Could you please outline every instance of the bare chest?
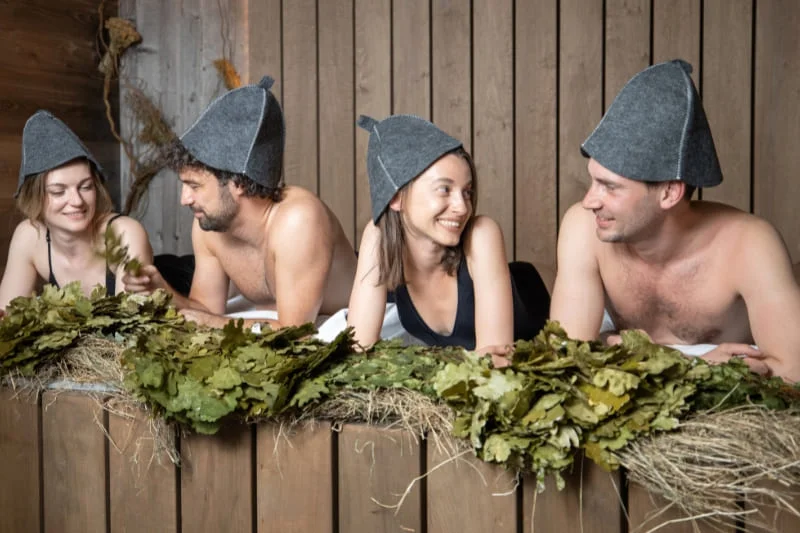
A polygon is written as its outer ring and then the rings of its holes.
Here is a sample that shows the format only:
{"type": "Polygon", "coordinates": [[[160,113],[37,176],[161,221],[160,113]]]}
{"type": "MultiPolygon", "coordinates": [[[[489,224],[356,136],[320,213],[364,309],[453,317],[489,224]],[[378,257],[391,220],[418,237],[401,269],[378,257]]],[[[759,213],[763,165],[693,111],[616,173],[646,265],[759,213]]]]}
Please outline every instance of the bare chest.
{"type": "Polygon", "coordinates": [[[730,342],[751,342],[746,308],[741,297],[733,288],[721,265],[700,258],[670,268],[655,269],[624,261],[615,268],[600,265],[606,292],[606,306],[618,329],[644,329],[656,342],[668,344],[692,344],[730,342]]]}
{"type": "Polygon", "coordinates": [[[55,253],[48,255],[45,247],[41,254],[37,254],[35,264],[38,275],[47,283],[51,283],[51,276],[59,286],[63,287],[72,282],[79,282],[84,293],[89,295],[97,284],[106,288],[107,274],[107,268],[104,258],[94,257],[89,259],[73,260],[55,253]]]}
{"type": "Polygon", "coordinates": [[[214,252],[223,269],[245,298],[256,304],[265,305],[275,303],[274,291],[270,288],[274,286],[274,269],[269,267],[268,252],[249,247],[220,244],[214,252]]]}

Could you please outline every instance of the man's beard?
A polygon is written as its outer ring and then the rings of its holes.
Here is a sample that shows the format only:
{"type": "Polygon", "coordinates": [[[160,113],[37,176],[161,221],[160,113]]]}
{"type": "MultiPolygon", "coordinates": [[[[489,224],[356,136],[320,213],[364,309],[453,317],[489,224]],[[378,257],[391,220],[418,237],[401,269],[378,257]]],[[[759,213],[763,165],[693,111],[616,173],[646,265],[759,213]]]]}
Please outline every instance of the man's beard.
{"type": "Polygon", "coordinates": [[[199,219],[199,225],[203,231],[226,232],[230,227],[231,223],[238,213],[238,206],[227,189],[223,188],[220,197],[220,208],[217,214],[212,215],[203,211],[204,216],[199,219]]]}

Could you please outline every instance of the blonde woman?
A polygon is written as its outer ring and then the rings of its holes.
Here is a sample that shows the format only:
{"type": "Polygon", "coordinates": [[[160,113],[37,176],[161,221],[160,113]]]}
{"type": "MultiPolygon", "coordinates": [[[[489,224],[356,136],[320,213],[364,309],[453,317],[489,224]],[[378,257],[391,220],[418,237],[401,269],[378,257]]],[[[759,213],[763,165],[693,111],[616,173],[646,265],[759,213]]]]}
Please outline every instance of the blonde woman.
{"type": "Polygon", "coordinates": [[[30,296],[42,282],[60,287],[75,281],[80,282],[84,293],[89,294],[96,285],[103,285],[110,295],[122,291],[122,265],[109,265],[97,251],[102,249],[105,230],[110,223],[124,245],[129,246],[129,256],[138,258],[143,264],[153,263],[152,250],[146,233],[139,221],[113,213],[112,201],[105,186],[102,168],[76,135],[63,122],[46,111],[38,111],[27,122],[23,130],[22,157],[18,187],[15,195],[17,208],[26,217],[16,228],[11,241],[8,258],[0,288],[0,310],[5,308],[12,299],[19,296],[30,296]]]}

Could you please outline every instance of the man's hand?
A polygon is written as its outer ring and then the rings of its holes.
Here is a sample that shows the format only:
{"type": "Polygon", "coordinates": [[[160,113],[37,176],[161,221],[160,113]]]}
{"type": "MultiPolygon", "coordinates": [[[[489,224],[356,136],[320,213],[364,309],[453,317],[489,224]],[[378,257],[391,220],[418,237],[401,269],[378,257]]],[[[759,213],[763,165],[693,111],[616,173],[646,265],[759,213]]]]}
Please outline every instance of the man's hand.
{"type": "Polygon", "coordinates": [[[170,291],[170,287],[161,275],[157,268],[153,265],[146,265],[139,269],[138,275],[134,275],[130,273],[126,272],[122,279],[125,291],[135,293],[149,295],[157,289],[163,289],[170,291]]]}
{"type": "Polygon", "coordinates": [[[186,320],[202,325],[214,328],[223,328],[231,319],[227,317],[216,315],[201,311],[192,309],[182,309],[178,312],[183,315],[186,320]]]}
{"type": "Polygon", "coordinates": [[[513,347],[509,345],[493,345],[487,346],[475,350],[475,352],[484,355],[491,356],[493,366],[496,368],[503,368],[511,365],[511,357],[513,354],[513,347]]]}
{"type": "MultiPolygon", "coordinates": [[[[609,331],[600,334],[600,340],[606,344],[606,345],[611,346],[622,344],[622,339],[621,332],[609,331]]],[[[641,329],[637,329],[635,330],[625,330],[628,331],[635,331],[645,336],[652,342],[652,340],[645,330],[641,329]]]]}
{"type": "Polygon", "coordinates": [[[712,364],[724,363],[735,357],[741,358],[753,372],[767,377],[771,375],[771,369],[764,361],[766,356],[759,350],[748,344],[732,343],[724,343],[702,356],[703,359],[712,364]]]}

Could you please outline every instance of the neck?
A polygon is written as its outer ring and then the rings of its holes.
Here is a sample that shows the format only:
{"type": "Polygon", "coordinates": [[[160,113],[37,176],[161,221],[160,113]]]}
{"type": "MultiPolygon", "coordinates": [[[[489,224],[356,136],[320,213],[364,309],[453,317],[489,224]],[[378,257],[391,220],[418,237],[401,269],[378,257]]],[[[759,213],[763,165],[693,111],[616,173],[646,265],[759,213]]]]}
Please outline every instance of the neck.
{"type": "Polygon", "coordinates": [[[224,233],[225,237],[243,244],[254,246],[260,246],[266,239],[266,230],[271,216],[280,205],[267,198],[249,197],[239,199],[239,212],[231,224],[229,229],[224,233]]]}
{"type": "Polygon", "coordinates": [[[426,239],[420,239],[407,235],[406,244],[406,252],[404,260],[404,268],[407,279],[411,279],[416,275],[429,275],[437,271],[442,269],[441,261],[444,254],[443,247],[426,239]]]}
{"type": "Polygon", "coordinates": [[[58,250],[59,254],[68,257],[77,257],[94,254],[96,246],[96,243],[91,234],[91,229],[78,233],[68,231],[58,228],[52,228],[48,227],[50,236],[51,246],[58,250]]]}
{"type": "Polygon", "coordinates": [[[684,202],[673,207],[659,225],[641,239],[625,243],[628,252],[646,263],[653,265],[664,265],[684,257],[696,247],[695,230],[699,221],[694,210],[689,202],[684,202]]]}

